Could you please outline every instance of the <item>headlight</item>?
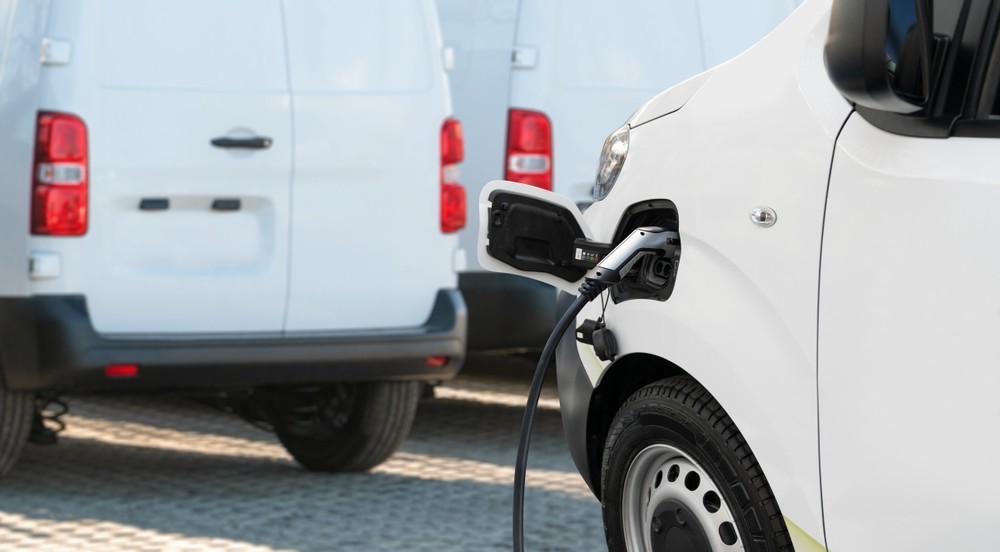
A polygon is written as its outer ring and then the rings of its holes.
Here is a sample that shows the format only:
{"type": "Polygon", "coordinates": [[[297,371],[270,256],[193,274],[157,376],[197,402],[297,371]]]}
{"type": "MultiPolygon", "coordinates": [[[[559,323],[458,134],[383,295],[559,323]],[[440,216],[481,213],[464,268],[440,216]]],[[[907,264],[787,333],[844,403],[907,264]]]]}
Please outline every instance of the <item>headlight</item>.
{"type": "Polygon", "coordinates": [[[599,165],[592,194],[594,200],[598,201],[606,197],[614,186],[626,158],[629,147],[629,127],[627,123],[615,131],[606,139],[601,152],[599,165]]]}

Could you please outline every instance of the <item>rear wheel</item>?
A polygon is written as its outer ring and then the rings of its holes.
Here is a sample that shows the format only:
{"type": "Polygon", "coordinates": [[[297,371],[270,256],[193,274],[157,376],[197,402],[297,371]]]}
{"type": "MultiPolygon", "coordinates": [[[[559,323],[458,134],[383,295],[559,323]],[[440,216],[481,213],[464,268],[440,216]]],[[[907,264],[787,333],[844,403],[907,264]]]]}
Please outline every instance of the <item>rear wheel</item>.
{"type": "Polygon", "coordinates": [[[6,474],[16,463],[28,438],[34,414],[34,394],[29,392],[16,392],[7,390],[2,382],[2,377],[0,377],[0,475],[6,474]]]}
{"type": "Polygon", "coordinates": [[[418,382],[378,382],[374,383],[348,383],[319,386],[303,386],[274,393],[270,407],[272,423],[281,442],[292,456],[305,467],[312,470],[338,472],[365,471],[381,463],[397,450],[408,435],[414,419],[422,388],[418,382]]]}
{"type": "Polygon", "coordinates": [[[742,550],[767,552],[792,550],[790,537],[770,488],[756,460],[738,429],[716,400],[699,384],[686,376],[661,381],[642,388],[631,396],[617,413],[606,441],[602,469],[602,505],[609,549],[615,551],[717,552],[742,550]]]}

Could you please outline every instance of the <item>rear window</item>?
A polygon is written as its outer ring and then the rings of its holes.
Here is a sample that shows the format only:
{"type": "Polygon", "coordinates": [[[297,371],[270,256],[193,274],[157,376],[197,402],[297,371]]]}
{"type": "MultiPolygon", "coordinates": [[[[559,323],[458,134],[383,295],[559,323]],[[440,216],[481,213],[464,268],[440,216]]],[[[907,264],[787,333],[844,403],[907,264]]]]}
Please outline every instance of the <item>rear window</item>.
{"type": "Polygon", "coordinates": [[[429,33],[429,26],[436,24],[429,17],[425,1],[407,0],[370,0],[347,2],[334,2],[327,0],[285,0],[285,11],[293,90],[297,92],[409,92],[423,90],[430,86],[433,73],[433,56],[438,55],[429,33]]]}
{"type": "Polygon", "coordinates": [[[100,20],[100,82],[107,86],[176,90],[251,91],[287,91],[280,5],[279,0],[102,0],[99,6],[100,20]]]}

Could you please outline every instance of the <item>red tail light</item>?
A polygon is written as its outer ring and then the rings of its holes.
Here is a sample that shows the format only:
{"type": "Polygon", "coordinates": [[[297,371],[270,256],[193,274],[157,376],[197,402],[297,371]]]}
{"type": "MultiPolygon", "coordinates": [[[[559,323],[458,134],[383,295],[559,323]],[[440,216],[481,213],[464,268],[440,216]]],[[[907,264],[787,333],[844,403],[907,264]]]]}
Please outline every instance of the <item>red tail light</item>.
{"type": "Polygon", "coordinates": [[[33,180],[31,232],[38,235],[84,235],[87,230],[88,208],[88,169],[87,132],[83,120],[73,115],[60,113],[40,112],[37,121],[33,180]]]}
{"type": "Polygon", "coordinates": [[[509,113],[505,176],[506,180],[533,185],[548,190],[552,190],[552,144],[551,125],[547,116],[540,112],[515,109],[511,109],[509,113]]]}
{"type": "Polygon", "coordinates": [[[440,227],[442,232],[447,233],[456,232],[466,225],[466,196],[464,187],[458,183],[459,169],[457,164],[464,159],[464,144],[461,125],[459,121],[450,118],[445,121],[441,131],[441,150],[440,227]]]}

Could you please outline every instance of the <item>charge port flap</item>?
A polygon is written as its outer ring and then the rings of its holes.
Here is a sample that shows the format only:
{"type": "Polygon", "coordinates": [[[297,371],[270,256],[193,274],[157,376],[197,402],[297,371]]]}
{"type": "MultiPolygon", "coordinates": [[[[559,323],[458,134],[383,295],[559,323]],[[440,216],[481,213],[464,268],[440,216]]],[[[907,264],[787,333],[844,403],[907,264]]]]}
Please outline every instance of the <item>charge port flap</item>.
{"type": "Polygon", "coordinates": [[[488,270],[525,276],[574,294],[587,271],[577,260],[577,240],[591,239],[591,233],[576,205],[566,197],[532,186],[504,181],[493,181],[484,188],[480,197],[480,227],[478,249],[479,263],[488,270]]]}

